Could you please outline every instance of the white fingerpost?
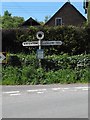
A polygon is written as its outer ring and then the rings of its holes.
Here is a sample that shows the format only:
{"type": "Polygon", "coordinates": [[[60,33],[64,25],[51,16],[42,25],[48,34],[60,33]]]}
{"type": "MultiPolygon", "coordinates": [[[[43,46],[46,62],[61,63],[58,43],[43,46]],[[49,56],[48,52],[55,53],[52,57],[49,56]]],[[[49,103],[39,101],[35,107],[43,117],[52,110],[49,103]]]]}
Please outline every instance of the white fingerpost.
{"type": "Polygon", "coordinates": [[[50,45],[54,46],[58,45],[62,45],[64,43],[62,41],[58,40],[54,41],[56,40],[45,41],[41,41],[44,37],[44,32],[40,31],[39,30],[36,34],[36,39],[37,37],[38,41],[32,41],[28,42],[30,41],[24,42],[23,41],[22,45],[28,47],[26,46],[30,47],[35,46],[39,46],[39,49],[37,49],[37,57],[39,60],[39,67],[41,67],[41,59],[45,58],[44,57],[44,52],[42,48],[41,50],[41,46],[50,46],[50,45]]]}
{"type": "MultiPolygon", "coordinates": [[[[40,31],[36,33],[36,36],[39,41],[38,40],[39,50],[40,52],[41,48],[41,41],[44,37],[44,33],[41,31],[40,31]]],[[[41,67],[41,58],[39,58],[39,67],[41,67]]]]}

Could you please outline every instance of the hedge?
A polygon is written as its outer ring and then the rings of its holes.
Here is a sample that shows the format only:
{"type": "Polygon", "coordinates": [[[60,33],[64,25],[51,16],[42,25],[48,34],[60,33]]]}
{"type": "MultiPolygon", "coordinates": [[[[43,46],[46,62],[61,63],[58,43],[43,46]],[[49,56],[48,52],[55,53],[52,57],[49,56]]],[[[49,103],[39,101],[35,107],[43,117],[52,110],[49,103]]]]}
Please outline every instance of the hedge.
{"type": "Polygon", "coordinates": [[[89,75],[90,67],[90,54],[86,55],[80,54],[82,55],[79,55],[71,56],[67,54],[61,55],[57,56],[59,55],[46,56],[46,57],[43,61],[42,68],[39,68],[38,63],[38,61],[35,55],[17,54],[19,55],[8,55],[8,64],[3,65],[2,74],[3,77],[2,84],[12,85],[17,84],[21,85],[24,84],[44,84],[61,83],[85,83],[89,82],[90,78],[90,73],[89,75]],[[12,64],[14,59],[15,61],[14,63],[16,62],[16,64],[12,64]],[[17,63],[21,63],[19,64],[17,64],[17,63]],[[10,57],[13,56],[15,57],[10,57]]]}
{"type": "Polygon", "coordinates": [[[43,31],[45,35],[44,41],[45,40],[61,40],[63,43],[63,45],[59,46],[44,46],[41,48],[45,49],[46,53],[52,55],[52,54],[67,53],[72,55],[76,54],[89,53],[90,51],[90,47],[89,49],[90,43],[89,39],[90,37],[90,28],[88,27],[82,27],[80,28],[71,26],[65,27],[67,26],[63,26],[59,27],[34,27],[26,28],[10,29],[3,29],[2,31],[3,47],[3,51],[8,51],[12,53],[22,52],[29,53],[35,52],[38,47],[34,47],[26,48],[22,46],[22,42],[27,41],[35,41],[37,40],[36,35],[37,31],[43,31]]]}
{"type": "MultiPolygon", "coordinates": [[[[45,58],[41,60],[41,64],[43,69],[47,71],[52,70],[54,70],[65,69],[69,68],[70,69],[85,68],[90,67],[90,54],[82,55],[84,54],[71,56],[67,54],[59,55],[54,55],[56,54],[52,55],[50,57],[50,55],[43,57],[45,58]]],[[[33,67],[38,68],[39,66],[38,62],[39,64],[39,62],[36,56],[37,55],[30,54],[26,54],[20,53],[22,54],[8,54],[7,57],[7,64],[4,65],[6,66],[10,65],[14,67],[15,66],[20,67],[24,65],[26,66],[30,65],[31,66],[35,66],[33,67]]]]}
{"type": "Polygon", "coordinates": [[[2,84],[5,85],[25,85],[36,84],[34,85],[41,84],[53,84],[57,83],[64,84],[64,83],[68,84],[75,83],[88,83],[90,79],[90,76],[89,71],[90,69],[84,69],[78,70],[80,71],[69,69],[63,69],[62,71],[62,69],[55,71],[50,71],[46,72],[41,68],[36,69],[33,67],[29,66],[25,67],[27,66],[23,66],[23,68],[21,69],[17,67],[8,66],[5,70],[3,67],[3,75],[2,84]]]}

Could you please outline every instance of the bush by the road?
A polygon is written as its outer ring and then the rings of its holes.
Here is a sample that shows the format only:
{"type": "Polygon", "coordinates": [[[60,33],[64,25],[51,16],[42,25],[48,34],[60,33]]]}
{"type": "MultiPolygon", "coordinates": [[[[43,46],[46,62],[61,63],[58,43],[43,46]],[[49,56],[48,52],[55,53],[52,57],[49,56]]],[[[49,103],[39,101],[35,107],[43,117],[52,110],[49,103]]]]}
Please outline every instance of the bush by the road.
{"type": "Polygon", "coordinates": [[[34,52],[36,51],[37,47],[33,47],[29,48],[29,49],[22,46],[22,42],[29,41],[35,41],[37,40],[36,35],[37,31],[43,31],[45,35],[44,40],[50,41],[55,40],[55,41],[60,40],[64,43],[60,46],[44,46],[41,48],[46,49],[46,53],[50,55],[54,54],[58,54],[62,52],[64,53],[68,53],[72,55],[86,53],[88,54],[90,51],[89,47],[90,45],[90,28],[88,27],[80,27],[82,28],[71,26],[62,26],[60,27],[40,27],[42,28],[34,27],[26,28],[10,29],[3,29],[2,32],[3,45],[2,47],[3,51],[8,51],[12,53],[23,52],[28,53],[33,51],[34,52]]]}
{"type": "Polygon", "coordinates": [[[86,55],[84,55],[70,56],[66,54],[57,56],[57,55],[50,56],[46,56],[46,57],[42,62],[42,68],[39,68],[38,63],[38,61],[35,55],[32,55],[18,54],[17,57],[20,63],[20,66],[14,64],[14,66],[12,65],[10,61],[9,60],[7,65],[3,65],[2,74],[3,75],[2,84],[13,85],[30,84],[44,84],[61,83],[85,83],[89,82],[90,78],[89,69],[90,71],[90,54],[86,55]]]}

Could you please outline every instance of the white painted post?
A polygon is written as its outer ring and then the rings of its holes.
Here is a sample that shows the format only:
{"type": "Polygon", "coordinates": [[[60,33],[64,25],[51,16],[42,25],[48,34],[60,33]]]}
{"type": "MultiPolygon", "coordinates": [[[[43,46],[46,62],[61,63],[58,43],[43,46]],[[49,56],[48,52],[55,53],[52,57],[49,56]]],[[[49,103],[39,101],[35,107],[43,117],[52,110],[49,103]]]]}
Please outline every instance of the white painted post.
{"type": "MultiPolygon", "coordinates": [[[[44,33],[42,31],[38,31],[40,32],[37,32],[36,36],[39,41],[38,40],[39,50],[41,50],[41,41],[44,37],[44,33]]],[[[39,66],[41,69],[41,59],[39,57],[39,66]]]]}

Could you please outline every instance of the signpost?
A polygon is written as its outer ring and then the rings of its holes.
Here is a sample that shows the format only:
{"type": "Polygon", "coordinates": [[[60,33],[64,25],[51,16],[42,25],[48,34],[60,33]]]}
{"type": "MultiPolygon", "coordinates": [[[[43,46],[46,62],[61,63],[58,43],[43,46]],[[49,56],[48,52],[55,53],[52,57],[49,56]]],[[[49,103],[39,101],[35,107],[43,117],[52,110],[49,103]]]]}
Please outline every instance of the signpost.
{"type": "Polygon", "coordinates": [[[26,41],[28,42],[23,42],[22,45],[27,47],[28,46],[38,46],[38,41],[31,41],[33,42],[26,41]]]}
{"type": "Polygon", "coordinates": [[[42,46],[46,46],[53,45],[62,45],[62,41],[42,41],[42,46]]]}
{"type": "Polygon", "coordinates": [[[43,56],[39,55],[40,54],[44,53],[40,50],[42,50],[41,47],[41,41],[44,37],[44,33],[42,31],[38,31],[40,32],[37,32],[36,36],[39,41],[38,40],[39,50],[38,55],[39,59],[39,67],[41,67],[41,58],[43,58],[43,56]]]}
{"type": "Polygon", "coordinates": [[[37,32],[36,36],[38,40],[39,41],[34,41],[28,42],[30,41],[24,42],[23,41],[22,45],[27,47],[28,45],[28,47],[31,46],[39,46],[39,49],[37,51],[37,57],[39,60],[39,67],[41,67],[41,59],[45,58],[44,57],[44,50],[40,48],[42,47],[40,46],[44,46],[55,45],[62,45],[63,44],[62,41],[41,41],[44,37],[44,33],[42,31],[38,31],[40,32],[37,32]]]}
{"type": "MultiPolygon", "coordinates": [[[[45,46],[54,45],[62,45],[62,41],[41,41],[41,46],[45,46]]],[[[30,42],[26,41],[28,42],[23,42],[22,45],[27,47],[28,46],[39,46],[40,42],[39,44],[39,41],[34,41],[30,42]]]]}

